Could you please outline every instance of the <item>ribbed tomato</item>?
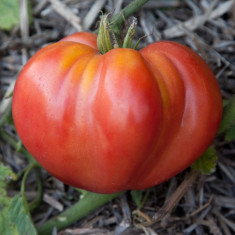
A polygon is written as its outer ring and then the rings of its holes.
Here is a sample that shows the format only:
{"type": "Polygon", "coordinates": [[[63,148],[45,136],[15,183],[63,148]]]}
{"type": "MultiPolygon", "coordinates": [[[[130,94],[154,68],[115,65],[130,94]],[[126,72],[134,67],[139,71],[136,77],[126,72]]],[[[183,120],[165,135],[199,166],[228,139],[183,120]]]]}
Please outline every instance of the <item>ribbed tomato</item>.
{"type": "Polygon", "coordinates": [[[125,48],[113,49],[102,55],[97,51],[96,40],[97,35],[90,33],[76,33],[38,51],[23,68],[17,80],[13,97],[13,116],[16,128],[23,143],[28,150],[41,165],[54,176],[66,183],[73,186],[95,192],[108,193],[129,189],[143,189],[163,182],[186,168],[196,160],[207,148],[211,143],[217,131],[222,116],[222,101],[219,87],[213,74],[201,57],[185,46],[175,42],[161,41],[150,45],[139,51],[125,48]]]}

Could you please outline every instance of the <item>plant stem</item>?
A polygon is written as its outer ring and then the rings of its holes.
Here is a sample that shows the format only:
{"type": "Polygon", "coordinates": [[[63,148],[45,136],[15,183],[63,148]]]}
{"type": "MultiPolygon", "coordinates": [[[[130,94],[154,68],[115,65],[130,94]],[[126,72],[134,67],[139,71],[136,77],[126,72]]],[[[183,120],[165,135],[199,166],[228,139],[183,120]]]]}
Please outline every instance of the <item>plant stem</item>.
{"type": "Polygon", "coordinates": [[[65,228],[78,220],[91,213],[97,209],[111,200],[119,196],[125,192],[121,192],[113,194],[101,194],[93,193],[89,192],[83,199],[81,199],[71,207],[66,210],[57,216],[49,220],[42,225],[38,228],[38,234],[41,235],[49,235],[51,234],[54,227],[55,227],[59,230],[65,228]]]}
{"type": "Polygon", "coordinates": [[[41,204],[43,195],[43,188],[42,181],[40,175],[39,166],[36,165],[34,168],[36,176],[37,182],[37,197],[30,203],[29,204],[29,210],[31,211],[38,207],[41,204]]]}
{"type": "Polygon", "coordinates": [[[111,21],[110,28],[114,31],[118,38],[120,37],[120,30],[123,23],[125,19],[126,19],[140,9],[141,9],[142,6],[150,0],[134,0],[122,10],[118,13],[112,17],[111,21]]]}
{"type": "MultiPolygon", "coordinates": [[[[111,18],[109,28],[114,32],[118,39],[120,37],[121,27],[125,20],[126,19],[131,16],[136,12],[141,9],[142,6],[150,0],[133,0],[133,1],[118,13],[111,18]]],[[[94,32],[98,34],[98,29],[94,32]]]]}
{"type": "Polygon", "coordinates": [[[35,166],[34,164],[30,164],[30,166],[29,164],[24,174],[21,185],[21,191],[22,199],[24,206],[27,211],[28,214],[29,212],[29,207],[28,205],[26,196],[25,191],[26,181],[30,172],[35,166]]]}

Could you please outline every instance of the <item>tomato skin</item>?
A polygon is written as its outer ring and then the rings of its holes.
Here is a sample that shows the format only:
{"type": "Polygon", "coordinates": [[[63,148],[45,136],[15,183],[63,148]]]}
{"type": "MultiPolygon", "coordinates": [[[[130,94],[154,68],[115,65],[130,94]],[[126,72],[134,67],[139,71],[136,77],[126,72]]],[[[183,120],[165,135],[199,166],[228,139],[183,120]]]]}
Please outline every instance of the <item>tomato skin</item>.
{"type": "Polygon", "coordinates": [[[23,68],[17,80],[13,97],[13,116],[16,128],[23,143],[28,150],[41,165],[53,175],[69,185],[95,192],[104,193],[111,193],[128,189],[143,189],[160,183],[170,178],[186,168],[196,160],[206,149],[212,141],[217,131],[222,115],[222,101],[219,87],[213,74],[203,60],[192,50],[180,44],[172,42],[160,42],[151,44],[139,52],[132,49],[114,49],[101,56],[96,47],[96,35],[89,33],[76,33],[38,51],[23,68]]]}

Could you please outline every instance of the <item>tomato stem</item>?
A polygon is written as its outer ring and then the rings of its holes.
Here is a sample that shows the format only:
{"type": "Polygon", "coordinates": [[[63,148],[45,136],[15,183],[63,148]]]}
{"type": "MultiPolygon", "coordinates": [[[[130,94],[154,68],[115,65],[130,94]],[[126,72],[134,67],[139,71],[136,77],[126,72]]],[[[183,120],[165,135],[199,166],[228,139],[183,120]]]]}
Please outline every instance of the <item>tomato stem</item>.
{"type": "Polygon", "coordinates": [[[108,19],[108,15],[102,15],[101,18],[97,40],[97,45],[99,50],[101,54],[106,54],[109,50],[120,47],[123,48],[131,48],[136,49],[136,45],[133,45],[133,40],[136,30],[137,23],[137,19],[134,17],[132,17],[130,25],[124,38],[123,41],[116,37],[115,33],[110,29],[108,19]],[[112,35],[112,39],[111,41],[111,37],[112,35]]]}
{"type": "Polygon", "coordinates": [[[101,18],[100,22],[99,31],[97,39],[97,45],[100,52],[100,53],[104,54],[113,48],[110,36],[110,30],[108,24],[108,15],[102,15],[101,18]]]}
{"type": "Polygon", "coordinates": [[[88,192],[85,197],[81,199],[71,207],[66,210],[57,216],[49,220],[42,225],[38,228],[38,234],[41,235],[47,235],[51,234],[54,227],[55,227],[59,230],[65,228],[79,219],[82,218],[90,213],[94,211],[101,206],[105,204],[111,200],[119,196],[125,192],[121,192],[113,194],[100,194],[88,192]]]}
{"type": "Polygon", "coordinates": [[[43,196],[43,187],[41,178],[40,173],[40,169],[38,165],[34,165],[36,166],[34,167],[37,183],[37,195],[35,199],[31,202],[29,204],[29,210],[31,211],[37,208],[41,203],[43,196]]]}
{"type": "Polygon", "coordinates": [[[132,21],[122,42],[121,37],[121,32],[123,32],[123,28],[122,26],[126,19],[141,8],[148,0],[133,0],[130,4],[125,7],[122,11],[117,14],[110,20],[108,19],[108,15],[102,15],[101,18],[98,33],[97,45],[99,50],[101,54],[105,54],[106,53],[110,50],[114,48],[122,47],[123,48],[131,48],[136,49],[139,43],[139,40],[134,46],[133,44],[133,40],[135,33],[137,24],[137,20],[133,17],[132,21]]]}
{"type": "Polygon", "coordinates": [[[118,13],[112,17],[110,27],[117,37],[120,37],[121,31],[121,27],[126,19],[132,15],[140,9],[142,9],[140,8],[150,0],[134,0],[122,10],[118,13]]]}
{"type": "MultiPolygon", "coordinates": [[[[30,210],[30,208],[27,201],[25,190],[26,185],[26,181],[30,172],[35,168],[38,167],[37,164],[29,164],[25,172],[22,180],[21,189],[22,200],[24,205],[24,207],[27,211],[28,214],[30,210]]],[[[41,196],[39,200],[39,198],[37,199],[37,203],[40,203],[41,201],[41,196]]],[[[39,194],[42,195],[42,194],[43,193],[39,194]]]]}

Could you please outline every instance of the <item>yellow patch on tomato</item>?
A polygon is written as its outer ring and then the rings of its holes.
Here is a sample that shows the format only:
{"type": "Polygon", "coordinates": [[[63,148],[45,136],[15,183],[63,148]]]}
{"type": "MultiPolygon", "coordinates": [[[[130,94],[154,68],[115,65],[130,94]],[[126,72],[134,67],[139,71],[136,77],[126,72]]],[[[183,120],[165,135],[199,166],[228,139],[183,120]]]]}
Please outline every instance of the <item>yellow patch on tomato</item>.
{"type": "Polygon", "coordinates": [[[93,49],[83,45],[74,43],[72,44],[71,44],[68,42],[59,42],[62,43],[68,44],[63,47],[60,52],[61,61],[60,64],[60,68],[63,70],[68,70],[70,66],[82,57],[82,56],[90,54],[92,51],[93,53],[93,49]]]}
{"type": "Polygon", "coordinates": [[[88,62],[82,76],[81,87],[81,89],[83,93],[87,93],[90,89],[92,85],[94,80],[96,79],[96,82],[98,82],[98,78],[97,75],[100,74],[101,67],[99,62],[100,60],[100,56],[95,56],[88,62]]]}

